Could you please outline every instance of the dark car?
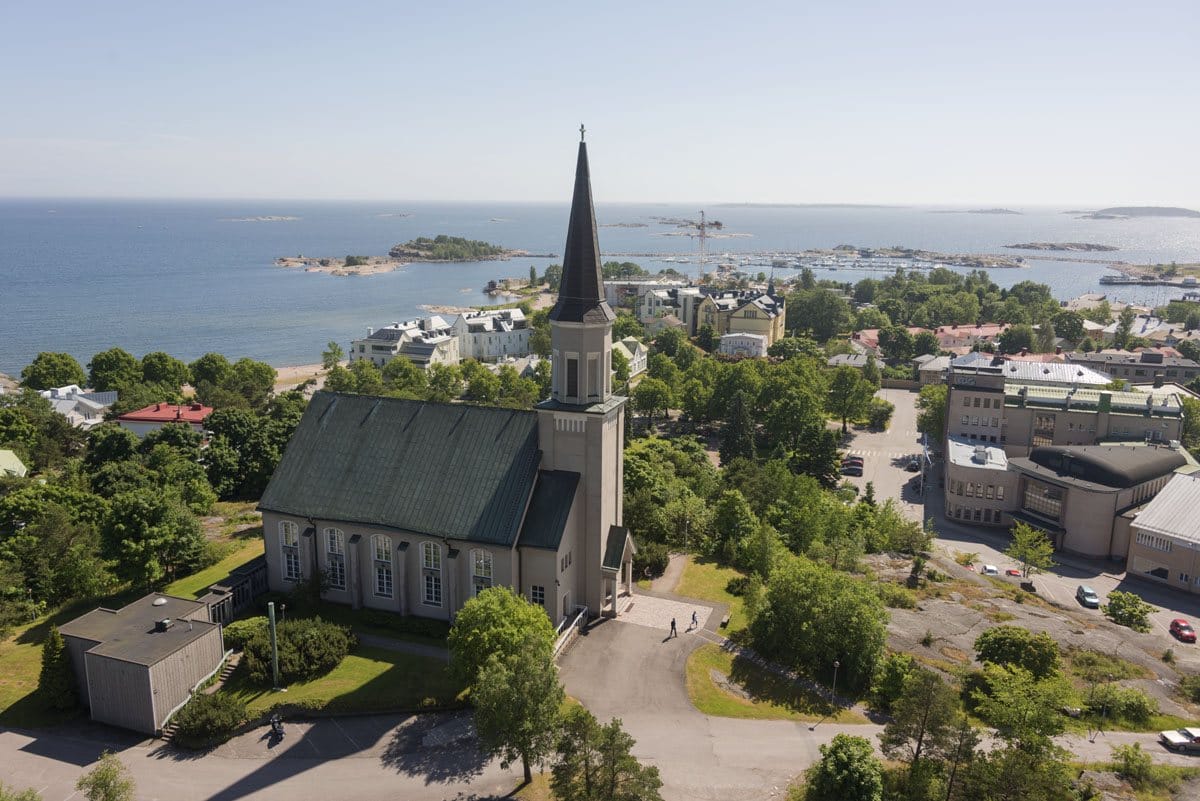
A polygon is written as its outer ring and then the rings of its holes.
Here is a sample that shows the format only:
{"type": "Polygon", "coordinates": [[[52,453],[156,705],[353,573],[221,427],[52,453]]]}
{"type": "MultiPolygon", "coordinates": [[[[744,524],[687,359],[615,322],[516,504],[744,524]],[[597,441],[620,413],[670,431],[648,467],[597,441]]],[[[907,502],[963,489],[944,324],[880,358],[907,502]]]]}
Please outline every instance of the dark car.
{"type": "Polygon", "coordinates": [[[843,475],[856,476],[863,476],[863,466],[860,464],[846,464],[841,468],[841,472],[843,475]]]}
{"type": "Polygon", "coordinates": [[[920,471],[920,462],[916,459],[912,459],[905,465],[905,470],[909,472],[916,472],[920,471]]]}
{"type": "Polygon", "coordinates": [[[1195,643],[1197,639],[1196,633],[1188,621],[1181,618],[1170,621],[1169,628],[1170,633],[1182,642],[1195,643]]]}

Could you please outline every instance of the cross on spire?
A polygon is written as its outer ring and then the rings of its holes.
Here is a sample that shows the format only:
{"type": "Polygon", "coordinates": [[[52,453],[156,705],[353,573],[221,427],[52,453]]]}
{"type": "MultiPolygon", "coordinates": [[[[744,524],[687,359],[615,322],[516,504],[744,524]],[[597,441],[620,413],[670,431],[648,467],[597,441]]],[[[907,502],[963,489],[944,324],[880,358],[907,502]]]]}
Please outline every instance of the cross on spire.
{"type": "Polygon", "coordinates": [[[585,135],[585,128],[583,124],[581,123],[580,127],[581,141],[582,142],[584,141],[585,135]]]}

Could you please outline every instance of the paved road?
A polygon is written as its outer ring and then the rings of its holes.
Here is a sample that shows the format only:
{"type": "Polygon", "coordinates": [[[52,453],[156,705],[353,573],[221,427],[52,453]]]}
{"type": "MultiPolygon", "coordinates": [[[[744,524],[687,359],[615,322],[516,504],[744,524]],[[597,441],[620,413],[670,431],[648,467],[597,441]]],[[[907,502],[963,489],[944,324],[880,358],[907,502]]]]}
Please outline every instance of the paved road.
{"type": "Polygon", "coordinates": [[[913,456],[921,453],[921,436],[916,426],[916,392],[897,389],[881,389],[875,395],[894,404],[895,410],[888,428],[883,432],[852,429],[842,448],[847,454],[864,457],[864,475],[860,477],[844,477],[862,489],[868,481],[873,483],[876,496],[880,501],[890,498],[898,500],[906,514],[918,520],[922,512],[922,500],[912,483],[917,474],[905,472],[904,467],[913,456]]]}

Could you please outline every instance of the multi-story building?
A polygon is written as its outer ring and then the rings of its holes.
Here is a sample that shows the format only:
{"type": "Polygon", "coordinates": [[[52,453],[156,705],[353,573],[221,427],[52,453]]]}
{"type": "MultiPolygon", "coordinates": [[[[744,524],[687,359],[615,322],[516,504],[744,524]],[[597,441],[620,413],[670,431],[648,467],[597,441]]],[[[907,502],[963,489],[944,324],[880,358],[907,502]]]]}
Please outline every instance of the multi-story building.
{"type": "Polygon", "coordinates": [[[1179,439],[1182,431],[1182,404],[1178,396],[1105,390],[1111,378],[1081,365],[1008,361],[975,352],[951,362],[947,414],[947,435],[985,444],[1002,445],[1009,457],[1026,455],[1032,447],[1044,445],[1089,445],[1106,440],[1166,442],[1179,439]]]}
{"type": "Polygon", "coordinates": [[[472,358],[481,361],[490,361],[514,357],[521,357],[529,354],[529,340],[531,328],[520,308],[471,312],[459,315],[451,326],[458,338],[458,354],[460,359],[472,358]]]}
{"type": "Polygon", "coordinates": [[[1187,383],[1200,375],[1200,364],[1193,360],[1151,351],[1105,350],[1089,353],[1071,352],[1064,354],[1068,363],[1082,365],[1112,377],[1134,383],[1147,383],[1159,378],[1169,382],[1177,381],[1187,383]]]}
{"type": "Polygon", "coordinates": [[[368,328],[367,338],[352,341],[349,357],[350,361],[369,360],[381,369],[396,356],[403,355],[425,370],[434,363],[456,364],[460,361],[459,348],[459,337],[455,330],[438,315],[427,318],[398,322],[379,329],[368,328]]]}
{"type": "Polygon", "coordinates": [[[1127,575],[1134,575],[1194,593],[1200,593],[1200,527],[1196,523],[1196,515],[1200,505],[1200,474],[1176,474],[1156,496],[1134,517],[1126,567],[1127,575]]]}
{"type": "Polygon", "coordinates": [[[718,336],[734,333],[758,334],[766,337],[768,347],[784,337],[785,331],[785,300],[768,293],[736,291],[723,291],[704,295],[696,308],[693,335],[704,325],[712,326],[718,336]]]}
{"type": "Polygon", "coordinates": [[[736,357],[749,357],[762,358],[766,356],[769,343],[767,335],[751,333],[730,333],[721,336],[719,341],[718,352],[724,355],[736,357]]]}

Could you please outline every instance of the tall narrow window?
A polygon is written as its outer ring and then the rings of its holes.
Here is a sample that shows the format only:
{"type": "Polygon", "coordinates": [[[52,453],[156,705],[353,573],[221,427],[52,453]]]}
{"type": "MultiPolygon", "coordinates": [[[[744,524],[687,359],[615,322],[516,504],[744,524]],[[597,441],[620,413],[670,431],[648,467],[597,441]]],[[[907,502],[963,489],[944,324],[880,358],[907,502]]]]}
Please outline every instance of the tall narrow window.
{"type": "Polygon", "coordinates": [[[327,578],[330,589],[342,590],[346,589],[345,552],[345,535],[340,529],[332,528],[325,529],[327,561],[327,578]]]}
{"type": "Polygon", "coordinates": [[[601,382],[599,368],[599,359],[597,355],[589,355],[587,363],[588,365],[588,393],[589,397],[599,397],[601,392],[601,382]]]}
{"type": "Polygon", "coordinates": [[[299,533],[297,524],[291,521],[281,521],[279,525],[281,556],[284,579],[296,581],[302,577],[299,550],[299,533]]]}
{"type": "Polygon", "coordinates": [[[530,599],[531,603],[544,607],[545,601],[545,587],[540,585],[532,585],[530,591],[530,599]]]}
{"type": "Polygon", "coordinates": [[[422,567],[424,588],[423,603],[430,606],[442,606],[441,546],[437,543],[424,541],[421,545],[422,555],[422,567]]]}
{"type": "Polygon", "coordinates": [[[375,581],[375,595],[389,598],[393,597],[392,541],[390,537],[377,534],[372,540],[372,547],[375,581]]]}
{"type": "Polygon", "coordinates": [[[574,358],[568,358],[566,375],[567,379],[566,385],[567,387],[566,394],[570,397],[578,397],[578,359],[574,358]]]}
{"type": "Polygon", "coordinates": [[[493,585],[493,555],[487,551],[477,550],[472,552],[473,578],[473,592],[476,596],[493,585]]]}

